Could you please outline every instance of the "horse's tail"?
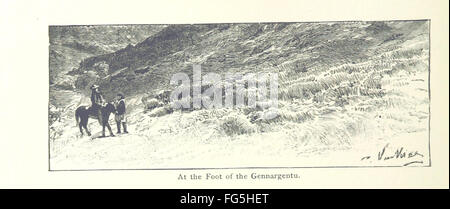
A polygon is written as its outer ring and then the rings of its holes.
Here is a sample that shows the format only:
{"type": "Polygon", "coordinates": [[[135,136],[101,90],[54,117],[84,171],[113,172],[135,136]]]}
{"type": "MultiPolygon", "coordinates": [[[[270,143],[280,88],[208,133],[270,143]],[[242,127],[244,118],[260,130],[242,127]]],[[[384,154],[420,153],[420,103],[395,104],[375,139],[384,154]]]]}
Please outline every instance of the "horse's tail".
{"type": "Polygon", "coordinates": [[[75,112],[76,126],[80,125],[79,124],[80,114],[79,112],[81,112],[79,110],[81,109],[77,108],[75,112]]]}

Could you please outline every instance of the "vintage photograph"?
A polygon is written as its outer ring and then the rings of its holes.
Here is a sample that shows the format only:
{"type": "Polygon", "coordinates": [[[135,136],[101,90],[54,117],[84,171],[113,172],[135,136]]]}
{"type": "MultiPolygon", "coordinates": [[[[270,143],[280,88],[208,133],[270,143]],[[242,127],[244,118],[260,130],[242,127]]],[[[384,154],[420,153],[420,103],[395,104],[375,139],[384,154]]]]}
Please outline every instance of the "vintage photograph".
{"type": "Polygon", "coordinates": [[[431,166],[430,141],[430,20],[350,21],[247,23],[97,25],[49,25],[49,88],[48,121],[49,171],[53,170],[184,169],[271,168],[374,167],[431,166]]]}

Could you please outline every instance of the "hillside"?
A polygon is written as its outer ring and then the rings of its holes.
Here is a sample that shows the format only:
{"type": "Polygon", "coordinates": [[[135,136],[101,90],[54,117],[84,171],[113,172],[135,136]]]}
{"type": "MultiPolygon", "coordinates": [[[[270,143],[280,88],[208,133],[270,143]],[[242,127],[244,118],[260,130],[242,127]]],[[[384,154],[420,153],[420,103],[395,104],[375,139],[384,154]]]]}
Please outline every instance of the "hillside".
{"type": "MultiPolygon", "coordinates": [[[[410,38],[412,34],[403,34],[400,28],[392,28],[392,23],[386,22],[363,23],[341,23],[337,24],[329,23],[318,24],[314,23],[296,24],[230,24],[206,25],[171,25],[158,33],[135,46],[131,45],[117,52],[87,58],[81,62],[79,68],[71,73],[80,74],[92,71],[95,76],[100,73],[100,77],[110,74],[115,74],[105,80],[94,78],[108,91],[123,91],[127,94],[139,93],[151,91],[156,88],[168,88],[169,77],[177,72],[192,73],[192,64],[201,63],[203,72],[235,72],[259,71],[267,69],[282,71],[290,71],[282,68],[295,68],[295,71],[287,72],[292,74],[303,71],[318,71],[342,64],[361,62],[387,48],[391,50],[396,49],[398,42],[410,38]],[[108,69],[107,74],[103,75],[97,66],[105,63],[108,69]]],[[[80,78],[77,83],[77,88],[85,88],[93,79],[92,73],[80,78]]],[[[407,23],[403,27],[408,30],[412,27],[421,27],[420,23],[407,23]]]]}
{"type": "Polygon", "coordinates": [[[50,85],[59,83],[61,88],[71,89],[73,83],[66,73],[78,67],[80,62],[84,59],[90,57],[113,52],[124,48],[128,45],[137,44],[166,26],[154,26],[144,25],[139,27],[129,26],[50,26],[49,31],[50,81],[50,85]]]}
{"type": "MultiPolygon", "coordinates": [[[[112,52],[86,58],[67,74],[74,76],[76,88],[85,95],[68,90],[54,95],[55,100],[69,100],[63,105],[66,110],[52,126],[50,139],[52,168],[58,169],[115,168],[134,168],[280,166],[404,165],[410,159],[403,159],[386,162],[362,162],[360,157],[376,152],[388,144],[418,150],[421,154],[420,161],[426,165],[428,161],[427,138],[429,106],[428,93],[429,26],[427,21],[396,21],[392,22],[364,22],[255,24],[169,25],[140,42],[112,52]],[[172,89],[168,82],[174,73],[183,72],[192,75],[192,64],[201,64],[203,73],[212,72],[223,74],[229,72],[277,72],[279,79],[279,116],[269,121],[260,117],[268,110],[243,108],[186,111],[172,110],[165,100],[172,89]],[[76,106],[89,103],[86,96],[88,87],[94,83],[98,83],[109,100],[118,92],[125,92],[131,134],[99,139],[80,138],[74,126],[73,111],[76,106]]],[[[89,128],[99,131],[100,127],[92,120],[89,128]]]]}

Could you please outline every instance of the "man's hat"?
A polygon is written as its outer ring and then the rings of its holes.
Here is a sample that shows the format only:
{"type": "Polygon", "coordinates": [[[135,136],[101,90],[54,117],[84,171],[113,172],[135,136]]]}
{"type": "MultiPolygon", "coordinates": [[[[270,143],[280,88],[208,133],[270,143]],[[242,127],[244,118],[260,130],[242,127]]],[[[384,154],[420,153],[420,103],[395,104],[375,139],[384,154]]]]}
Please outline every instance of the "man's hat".
{"type": "Polygon", "coordinates": [[[123,100],[124,96],[122,93],[121,93],[118,93],[117,96],[121,97],[123,100]]]}
{"type": "Polygon", "coordinates": [[[99,86],[95,84],[91,86],[91,89],[95,89],[99,88],[99,86]]]}

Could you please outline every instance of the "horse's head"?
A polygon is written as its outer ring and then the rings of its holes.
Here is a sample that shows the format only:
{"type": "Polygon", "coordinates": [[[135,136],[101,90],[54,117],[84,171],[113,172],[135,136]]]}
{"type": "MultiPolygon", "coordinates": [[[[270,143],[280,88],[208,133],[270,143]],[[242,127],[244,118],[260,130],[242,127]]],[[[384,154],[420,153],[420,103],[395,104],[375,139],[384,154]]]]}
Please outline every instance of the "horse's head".
{"type": "Polygon", "coordinates": [[[115,106],[110,102],[108,102],[104,108],[109,112],[114,113],[116,110],[115,106]]]}

